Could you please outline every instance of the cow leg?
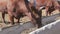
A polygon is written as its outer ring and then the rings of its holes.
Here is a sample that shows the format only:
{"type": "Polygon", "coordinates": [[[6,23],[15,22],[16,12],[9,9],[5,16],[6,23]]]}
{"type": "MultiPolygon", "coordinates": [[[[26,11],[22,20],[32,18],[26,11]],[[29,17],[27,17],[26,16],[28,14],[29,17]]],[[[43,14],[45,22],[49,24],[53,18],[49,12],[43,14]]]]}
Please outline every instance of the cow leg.
{"type": "Polygon", "coordinates": [[[60,6],[58,10],[59,12],[60,15],[60,6]]]}
{"type": "Polygon", "coordinates": [[[19,17],[17,23],[19,23],[20,18],[19,17]]]}
{"type": "Polygon", "coordinates": [[[50,17],[52,15],[52,11],[50,11],[48,13],[50,17]]]}
{"type": "Polygon", "coordinates": [[[35,27],[36,25],[36,20],[33,18],[31,13],[29,12],[25,12],[25,15],[29,17],[31,20],[31,21],[34,25],[35,27]]]}
{"type": "Polygon", "coordinates": [[[5,23],[6,23],[5,20],[5,12],[2,12],[2,22],[5,23]]]}
{"type": "Polygon", "coordinates": [[[10,4],[9,3],[7,7],[9,18],[11,26],[12,25],[14,25],[14,13],[15,15],[14,11],[13,13],[14,5],[10,4]]]}
{"type": "Polygon", "coordinates": [[[9,16],[10,22],[10,24],[14,25],[14,17],[13,16],[9,16]]]}
{"type": "Polygon", "coordinates": [[[32,17],[36,20],[38,28],[42,27],[42,21],[41,23],[42,18],[41,20],[42,14],[42,9],[43,11],[42,7],[40,10],[35,9],[35,7],[32,9],[34,9],[34,13],[38,15],[36,18],[36,16],[32,17]]]}
{"type": "Polygon", "coordinates": [[[48,16],[48,11],[49,7],[47,5],[46,10],[46,16],[48,16]]]}
{"type": "Polygon", "coordinates": [[[15,19],[17,20],[16,24],[17,24],[21,23],[19,22],[20,18],[15,19]]]}
{"type": "Polygon", "coordinates": [[[13,25],[14,23],[14,17],[12,12],[10,11],[8,11],[8,12],[10,23],[11,24],[13,25]]]}
{"type": "Polygon", "coordinates": [[[39,16],[36,21],[37,21],[38,27],[38,28],[42,27],[43,23],[42,25],[42,10],[38,11],[38,14],[39,16]]]}
{"type": "Polygon", "coordinates": [[[51,16],[51,13],[48,12],[49,16],[51,16]]]}
{"type": "Polygon", "coordinates": [[[14,15],[13,11],[8,9],[8,12],[10,23],[11,24],[13,25],[14,23],[14,15]]]}
{"type": "Polygon", "coordinates": [[[38,28],[42,27],[42,21],[41,23],[42,17],[41,19],[42,15],[42,11],[38,11],[36,12],[38,16],[38,17],[33,18],[35,19],[37,23],[36,23],[38,28]]]}
{"type": "Polygon", "coordinates": [[[59,12],[60,15],[60,6],[58,10],[59,12]]]}
{"type": "Polygon", "coordinates": [[[60,12],[60,5],[58,11],[59,9],[59,14],[60,12]]]}

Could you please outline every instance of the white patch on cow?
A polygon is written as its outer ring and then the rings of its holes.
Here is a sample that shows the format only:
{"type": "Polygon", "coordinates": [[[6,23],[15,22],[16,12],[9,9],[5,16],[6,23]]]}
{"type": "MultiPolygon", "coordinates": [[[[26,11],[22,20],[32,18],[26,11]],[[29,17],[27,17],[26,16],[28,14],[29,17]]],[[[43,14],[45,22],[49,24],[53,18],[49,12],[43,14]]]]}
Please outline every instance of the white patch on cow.
{"type": "Polygon", "coordinates": [[[30,2],[30,0],[27,1],[30,2]]]}
{"type": "Polygon", "coordinates": [[[40,6],[39,10],[43,9],[45,6],[41,7],[40,6]]]}

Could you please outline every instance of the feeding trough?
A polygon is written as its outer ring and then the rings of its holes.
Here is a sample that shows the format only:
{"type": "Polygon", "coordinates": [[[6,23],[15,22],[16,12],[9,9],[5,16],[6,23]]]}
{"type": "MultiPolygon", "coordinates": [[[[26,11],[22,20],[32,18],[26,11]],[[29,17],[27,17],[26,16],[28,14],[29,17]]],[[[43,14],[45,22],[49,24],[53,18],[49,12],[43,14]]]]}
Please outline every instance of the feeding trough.
{"type": "Polygon", "coordinates": [[[59,28],[60,24],[60,19],[56,21],[44,26],[28,34],[60,34],[60,26],[59,28]]]}

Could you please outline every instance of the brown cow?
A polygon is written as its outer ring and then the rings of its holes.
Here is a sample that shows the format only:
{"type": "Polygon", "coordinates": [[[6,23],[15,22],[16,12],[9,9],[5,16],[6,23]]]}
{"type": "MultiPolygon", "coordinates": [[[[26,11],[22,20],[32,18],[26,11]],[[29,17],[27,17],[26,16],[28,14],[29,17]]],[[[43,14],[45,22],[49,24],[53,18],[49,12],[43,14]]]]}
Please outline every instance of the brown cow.
{"type": "Polygon", "coordinates": [[[7,8],[8,10],[10,6],[13,11],[12,7],[13,9],[13,4],[16,3],[14,2],[18,0],[0,0],[0,12],[2,12],[2,22],[5,23],[5,19],[4,16],[5,18],[5,13],[9,13],[7,12],[7,8]]]}
{"type": "Polygon", "coordinates": [[[47,13],[46,15],[48,15],[48,14],[51,15],[51,14],[54,10],[58,9],[60,13],[60,9],[59,2],[55,0],[52,0],[52,6],[47,9],[47,13]]]}
{"type": "Polygon", "coordinates": [[[10,17],[11,23],[14,24],[14,17],[18,19],[17,23],[18,21],[19,23],[19,19],[21,15],[24,16],[22,15],[28,16],[31,20],[31,21],[35,26],[36,22],[37,19],[37,22],[38,27],[40,27],[42,26],[41,19],[41,15],[42,17],[41,13],[43,12],[37,12],[38,15],[40,15],[36,17],[32,12],[30,6],[30,5],[27,0],[20,0],[13,5],[15,7],[11,9],[11,6],[9,10],[8,8],[8,13],[10,17]],[[15,11],[12,10],[16,9],[15,10],[15,11]]]}
{"type": "Polygon", "coordinates": [[[26,7],[29,5],[26,6],[25,0],[19,0],[15,2],[13,2],[10,6],[10,2],[9,5],[7,7],[9,18],[10,16],[10,21],[13,25],[14,23],[14,16],[17,20],[18,19],[17,23],[18,21],[19,23],[19,19],[20,17],[26,15],[24,16],[28,16],[31,20],[31,21],[35,26],[36,23],[34,22],[36,22],[34,18],[33,19],[32,14],[29,8],[30,7],[26,7]],[[14,10],[16,11],[13,11],[14,10]]]}
{"type": "Polygon", "coordinates": [[[33,14],[29,11],[31,10],[26,6],[26,4],[25,0],[0,0],[0,9],[1,7],[0,11],[2,12],[3,21],[5,24],[5,18],[4,20],[5,12],[8,13],[10,20],[11,24],[14,24],[14,16],[17,20],[18,19],[17,23],[18,21],[19,23],[19,19],[20,17],[25,15],[29,17],[30,18],[32,23],[34,23],[35,26],[35,23],[36,25],[35,20],[32,16],[31,14],[33,14]]]}
{"type": "Polygon", "coordinates": [[[34,13],[38,15],[34,15],[35,18],[37,22],[39,28],[40,27],[42,26],[41,19],[42,15],[42,11],[41,10],[47,6],[48,6],[46,9],[51,6],[52,6],[51,0],[30,0],[29,3],[30,9],[34,10],[34,13]]]}
{"type": "MultiPolygon", "coordinates": [[[[38,10],[40,10],[41,7],[45,6],[46,11],[46,15],[47,17],[49,13],[50,15],[52,11],[56,9],[60,10],[59,9],[59,5],[57,1],[58,0],[36,0],[35,3],[36,4],[35,8],[38,10]],[[51,8],[51,12],[50,10],[51,8]],[[54,7],[53,8],[53,6],[54,6],[54,7]]],[[[34,0],[30,0],[29,3],[30,1],[31,6],[34,6],[34,0]]],[[[35,9],[35,11],[36,11],[36,10],[35,9]]]]}
{"type": "Polygon", "coordinates": [[[57,1],[55,0],[28,0],[30,5],[29,4],[30,8],[30,9],[34,10],[35,14],[38,14],[38,16],[35,16],[38,26],[41,26],[42,25],[41,20],[41,11],[39,11],[43,8],[47,9],[46,10],[46,16],[48,16],[48,12],[50,15],[52,11],[56,9],[60,10],[59,9],[59,5],[57,1]],[[51,9],[51,7],[52,7],[52,8],[51,9]]]}

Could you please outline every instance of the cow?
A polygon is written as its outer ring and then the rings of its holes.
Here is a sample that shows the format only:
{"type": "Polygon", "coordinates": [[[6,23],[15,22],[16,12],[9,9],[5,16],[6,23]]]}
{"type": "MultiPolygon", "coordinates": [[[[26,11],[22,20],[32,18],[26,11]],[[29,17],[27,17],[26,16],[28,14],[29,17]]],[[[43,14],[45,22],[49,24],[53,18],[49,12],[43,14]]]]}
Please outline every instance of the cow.
{"type": "Polygon", "coordinates": [[[18,21],[16,22],[19,23],[19,20],[21,16],[28,16],[33,24],[36,25],[36,21],[33,17],[32,13],[28,5],[27,6],[25,1],[27,0],[20,0],[16,1],[17,2],[13,1],[15,2],[11,1],[12,2],[11,4],[9,0],[9,4],[7,6],[7,10],[11,24],[13,25],[14,23],[14,19],[15,17],[18,21]]]}
{"type": "Polygon", "coordinates": [[[33,17],[31,10],[30,10],[28,6],[27,8],[26,1],[27,0],[0,0],[0,10],[2,13],[2,19],[3,17],[2,22],[6,23],[5,22],[5,17],[4,19],[6,12],[9,16],[9,19],[11,24],[13,25],[14,23],[14,18],[18,19],[17,20],[17,23],[19,23],[19,21],[20,17],[24,16],[28,16],[31,20],[31,22],[35,25],[36,25],[35,21],[36,22],[34,18],[33,17]]]}
{"type": "Polygon", "coordinates": [[[5,18],[5,14],[9,13],[8,9],[10,9],[14,10],[12,8],[14,7],[13,4],[18,0],[0,0],[0,11],[2,14],[2,22],[5,23],[6,23],[5,20],[4,16],[5,18]],[[10,7],[11,7],[11,8],[10,8],[10,7]]]}
{"type": "Polygon", "coordinates": [[[28,2],[29,2],[29,6],[31,10],[34,10],[32,12],[34,11],[33,15],[34,15],[34,17],[38,25],[38,28],[44,25],[42,24],[42,18],[41,18],[42,17],[42,10],[46,8],[47,11],[47,8],[49,8],[50,6],[52,6],[51,0],[29,0],[28,2]],[[36,13],[37,15],[35,15],[36,13]],[[48,6],[48,7],[47,6],[48,6]],[[47,8],[46,8],[47,7],[47,8]]]}
{"type": "MultiPolygon", "coordinates": [[[[58,9],[59,10],[59,3],[57,2],[57,0],[35,0],[35,1],[33,0],[28,1],[30,2],[31,6],[34,6],[38,11],[41,7],[44,7],[46,9],[46,16],[48,16],[48,14],[50,15],[52,11],[54,11],[55,9],[58,9]],[[50,11],[50,10],[52,10],[50,11]],[[45,6],[45,7],[44,6],[45,6]]],[[[33,9],[34,9],[34,8],[33,9]]],[[[35,10],[36,11],[36,10],[35,10]]]]}
{"type": "Polygon", "coordinates": [[[56,10],[59,10],[60,13],[60,7],[59,3],[60,5],[59,1],[55,0],[52,1],[52,6],[48,8],[47,12],[47,16],[49,14],[50,16],[52,12],[56,10]]]}
{"type": "MultiPolygon", "coordinates": [[[[40,12],[37,12],[38,16],[36,17],[32,12],[31,7],[28,1],[29,0],[19,0],[13,4],[11,8],[11,5],[9,3],[10,7],[9,5],[7,9],[8,10],[8,14],[10,18],[10,21],[13,25],[14,23],[14,18],[16,18],[18,20],[17,23],[19,22],[19,18],[22,16],[28,16],[33,24],[36,25],[37,23],[38,28],[42,26],[41,19],[42,13],[41,15],[42,11],[40,11],[41,9],[40,10],[38,9],[40,12]],[[14,10],[16,11],[13,11],[14,10]]],[[[37,10],[36,9],[36,11],[37,11],[37,10]]]]}
{"type": "Polygon", "coordinates": [[[59,10],[59,5],[58,2],[56,0],[28,0],[29,6],[31,10],[33,10],[35,14],[37,14],[37,15],[34,15],[37,22],[38,26],[41,26],[42,25],[42,21],[41,21],[42,20],[41,17],[43,16],[41,14],[43,13],[41,12],[43,9],[46,9],[46,16],[48,16],[48,14],[50,15],[52,11],[54,11],[55,9],[58,9],[59,10]],[[38,16],[37,16],[38,15],[38,16]]]}

